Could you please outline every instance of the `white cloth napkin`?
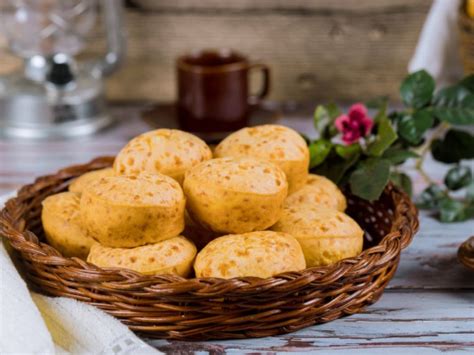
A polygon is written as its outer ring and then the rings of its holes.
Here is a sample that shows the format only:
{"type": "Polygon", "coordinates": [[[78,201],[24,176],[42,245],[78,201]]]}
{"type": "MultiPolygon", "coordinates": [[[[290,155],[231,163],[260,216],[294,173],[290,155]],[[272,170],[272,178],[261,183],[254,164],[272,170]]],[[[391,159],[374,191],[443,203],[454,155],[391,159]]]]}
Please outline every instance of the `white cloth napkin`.
{"type": "Polygon", "coordinates": [[[439,86],[444,86],[450,84],[462,78],[463,74],[463,69],[460,57],[460,51],[458,37],[457,19],[460,0],[434,0],[421,32],[417,47],[408,67],[409,72],[425,69],[434,77],[439,86]]]}
{"type": "MultiPolygon", "coordinates": [[[[25,283],[17,271],[3,243],[0,244],[0,354],[115,354],[119,355],[132,354],[157,354],[161,353],[141,340],[126,327],[117,320],[97,308],[75,300],[62,297],[54,298],[48,297],[29,291],[25,283]]],[[[0,208],[8,198],[0,196],[0,208]]]]}

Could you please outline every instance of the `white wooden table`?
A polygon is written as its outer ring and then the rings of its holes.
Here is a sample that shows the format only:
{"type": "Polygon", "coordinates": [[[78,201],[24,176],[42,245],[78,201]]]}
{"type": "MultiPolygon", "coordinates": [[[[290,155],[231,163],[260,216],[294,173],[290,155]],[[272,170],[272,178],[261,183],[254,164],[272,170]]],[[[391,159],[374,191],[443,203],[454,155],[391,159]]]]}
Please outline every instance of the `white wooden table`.
{"type": "MultiPolygon", "coordinates": [[[[161,340],[151,341],[154,346],[169,353],[190,353],[199,352],[217,354],[228,352],[261,353],[296,352],[308,352],[326,354],[403,354],[474,353],[474,274],[460,265],[456,258],[457,249],[460,243],[474,233],[474,221],[452,224],[441,224],[422,213],[421,218],[421,229],[407,250],[403,252],[398,271],[379,302],[368,308],[365,312],[324,324],[312,327],[290,334],[259,339],[197,342],[181,342],[161,340]]],[[[31,181],[37,176],[53,172],[62,167],[87,161],[99,155],[113,155],[132,137],[151,128],[138,117],[139,106],[115,106],[113,112],[119,122],[116,126],[93,137],[66,141],[52,140],[40,142],[28,142],[16,140],[0,140],[0,194],[7,193],[31,181]]],[[[282,123],[312,135],[311,121],[307,115],[282,119],[282,123]]]]}

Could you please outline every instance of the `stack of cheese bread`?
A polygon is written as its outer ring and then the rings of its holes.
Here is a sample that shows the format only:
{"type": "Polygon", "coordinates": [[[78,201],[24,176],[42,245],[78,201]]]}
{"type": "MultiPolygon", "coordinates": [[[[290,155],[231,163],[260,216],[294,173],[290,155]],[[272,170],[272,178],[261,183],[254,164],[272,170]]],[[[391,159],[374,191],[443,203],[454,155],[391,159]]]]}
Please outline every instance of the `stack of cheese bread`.
{"type": "Polygon", "coordinates": [[[202,140],[186,132],[169,129],[151,131],[134,138],[117,155],[113,167],[84,174],[70,184],[69,191],[50,196],[43,201],[42,222],[48,242],[66,256],[83,258],[97,266],[127,268],[146,274],[174,274],[189,277],[193,271],[197,277],[212,277],[227,278],[248,276],[268,277],[284,272],[297,271],[310,267],[327,265],[358,254],[362,250],[363,232],[356,222],[344,213],[346,201],[340,190],[329,179],[308,173],[309,155],[306,143],[298,133],[286,127],[277,125],[262,125],[237,131],[226,138],[212,151],[202,140]]]}

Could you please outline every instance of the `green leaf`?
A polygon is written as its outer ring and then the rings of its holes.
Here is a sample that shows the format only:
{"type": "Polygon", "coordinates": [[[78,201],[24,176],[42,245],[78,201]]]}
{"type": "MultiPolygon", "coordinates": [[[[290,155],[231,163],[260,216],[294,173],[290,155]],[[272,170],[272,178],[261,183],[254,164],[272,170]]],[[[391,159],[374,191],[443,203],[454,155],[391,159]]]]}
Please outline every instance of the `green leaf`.
{"type": "Polygon", "coordinates": [[[310,169],[311,169],[323,163],[326,158],[330,152],[332,148],[332,143],[329,141],[324,139],[320,139],[315,141],[309,145],[310,159],[310,169]]]}
{"type": "Polygon", "coordinates": [[[472,181],[466,188],[466,198],[472,203],[470,204],[474,203],[474,181],[472,181]]]}
{"type": "Polygon", "coordinates": [[[432,110],[433,114],[440,120],[453,124],[458,125],[465,125],[474,124],[474,94],[470,94],[464,97],[462,101],[455,107],[433,107],[432,110]]]}
{"type": "Polygon", "coordinates": [[[330,139],[338,134],[339,132],[335,126],[334,124],[331,124],[327,126],[323,133],[323,137],[330,139]]]}
{"type": "Polygon", "coordinates": [[[382,119],[386,117],[387,115],[388,104],[389,100],[387,96],[381,96],[367,101],[365,105],[369,108],[378,110],[377,113],[374,118],[374,122],[377,123],[382,119]]]}
{"type": "Polygon", "coordinates": [[[390,147],[397,138],[397,134],[387,117],[383,117],[385,118],[380,119],[377,128],[377,134],[374,141],[368,146],[367,150],[367,154],[371,156],[375,156],[379,157],[384,153],[386,149],[390,147]]]}
{"type": "Polygon", "coordinates": [[[435,87],[435,82],[429,73],[424,70],[421,70],[408,75],[402,83],[400,89],[400,94],[405,105],[411,107],[419,109],[430,103],[435,87]]]}
{"type": "Polygon", "coordinates": [[[384,105],[385,106],[380,107],[379,111],[377,113],[374,118],[374,123],[377,124],[383,120],[388,119],[387,115],[388,103],[387,101],[384,105]]]}
{"type": "Polygon", "coordinates": [[[455,222],[465,220],[470,217],[466,215],[466,207],[464,203],[460,201],[451,198],[445,197],[439,201],[439,213],[440,221],[445,223],[450,222],[455,222]]]}
{"type": "Polygon", "coordinates": [[[341,113],[341,112],[339,108],[336,104],[332,103],[330,103],[326,105],[326,109],[328,113],[329,117],[332,123],[339,115],[340,117],[341,113]]]}
{"type": "Polygon", "coordinates": [[[452,124],[464,125],[474,123],[474,95],[470,88],[472,84],[470,79],[468,77],[459,84],[441,89],[435,96],[433,100],[433,105],[432,112],[439,120],[448,122],[452,124]]]}
{"type": "Polygon", "coordinates": [[[361,149],[360,145],[357,143],[353,143],[355,144],[347,145],[336,145],[335,148],[336,154],[344,159],[349,159],[353,157],[355,155],[360,153],[361,149]]]}
{"type": "Polygon", "coordinates": [[[362,198],[370,201],[378,199],[383,191],[389,180],[390,172],[390,162],[384,159],[370,158],[365,161],[360,163],[352,173],[349,180],[352,193],[362,198]]]}
{"type": "Polygon", "coordinates": [[[394,165],[400,164],[405,162],[407,159],[412,158],[417,158],[420,156],[419,155],[412,151],[399,148],[395,147],[391,147],[386,150],[382,156],[383,158],[388,160],[394,165]]]}
{"type": "Polygon", "coordinates": [[[463,86],[459,85],[455,85],[453,86],[447,87],[440,90],[435,94],[433,101],[433,105],[437,107],[443,107],[447,108],[452,107],[458,107],[469,94],[470,96],[470,91],[463,86]]]}
{"type": "Polygon", "coordinates": [[[422,208],[432,208],[437,207],[440,200],[446,197],[446,193],[440,186],[436,185],[433,184],[426,188],[420,195],[418,199],[418,205],[422,208]]]}
{"type": "Polygon", "coordinates": [[[470,168],[465,166],[455,166],[448,171],[446,175],[444,180],[445,184],[450,190],[455,191],[467,186],[472,182],[472,173],[470,168]]]}
{"type": "Polygon", "coordinates": [[[468,201],[464,208],[465,219],[463,220],[471,219],[469,218],[474,218],[474,202],[472,201],[468,201]]]}
{"type": "Polygon", "coordinates": [[[339,184],[348,170],[357,163],[360,155],[356,154],[349,159],[344,159],[340,157],[336,154],[332,153],[322,164],[311,170],[313,173],[317,174],[322,175],[333,181],[334,183],[339,184]]]}
{"type": "Polygon", "coordinates": [[[331,122],[331,120],[328,112],[325,106],[323,105],[318,105],[315,110],[314,115],[314,126],[317,131],[322,135],[324,131],[324,130],[331,122]]]}
{"type": "Polygon", "coordinates": [[[412,195],[412,182],[409,176],[403,173],[396,172],[392,172],[390,175],[390,180],[396,185],[401,188],[410,196],[412,195]]]}
{"type": "Polygon", "coordinates": [[[417,111],[413,114],[407,114],[403,116],[400,120],[398,124],[398,132],[402,138],[412,145],[418,145],[422,140],[423,136],[426,131],[432,127],[433,123],[433,118],[431,114],[426,110],[420,110],[422,111],[417,111]]]}
{"type": "Polygon", "coordinates": [[[328,137],[332,136],[336,132],[330,132],[329,130],[333,125],[334,120],[340,115],[340,111],[336,104],[332,104],[325,105],[318,105],[314,113],[314,125],[315,129],[319,132],[321,137],[328,137]]]}
{"type": "Polygon", "coordinates": [[[474,74],[472,74],[470,75],[465,77],[459,84],[466,88],[472,93],[474,93],[474,74]]]}
{"type": "Polygon", "coordinates": [[[443,140],[437,139],[432,142],[431,151],[434,159],[446,163],[457,163],[462,159],[474,159],[474,136],[467,132],[452,129],[448,131],[443,140]]]}

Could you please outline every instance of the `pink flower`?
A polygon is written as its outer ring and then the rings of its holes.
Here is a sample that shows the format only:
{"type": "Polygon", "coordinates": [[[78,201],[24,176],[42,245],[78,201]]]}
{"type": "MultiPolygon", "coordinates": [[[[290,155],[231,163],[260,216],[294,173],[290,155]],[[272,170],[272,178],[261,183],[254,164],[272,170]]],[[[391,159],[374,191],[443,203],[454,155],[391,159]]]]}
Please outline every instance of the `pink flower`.
{"type": "Polygon", "coordinates": [[[361,137],[365,137],[370,133],[373,126],[373,120],[370,116],[369,118],[367,109],[364,105],[360,103],[356,103],[350,107],[348,114],[343,114],[336,118],[335,123],[336,129],[342,133],[342,139],[345,144],[348,145],[352,144],[358,141],[361,137]]]}

